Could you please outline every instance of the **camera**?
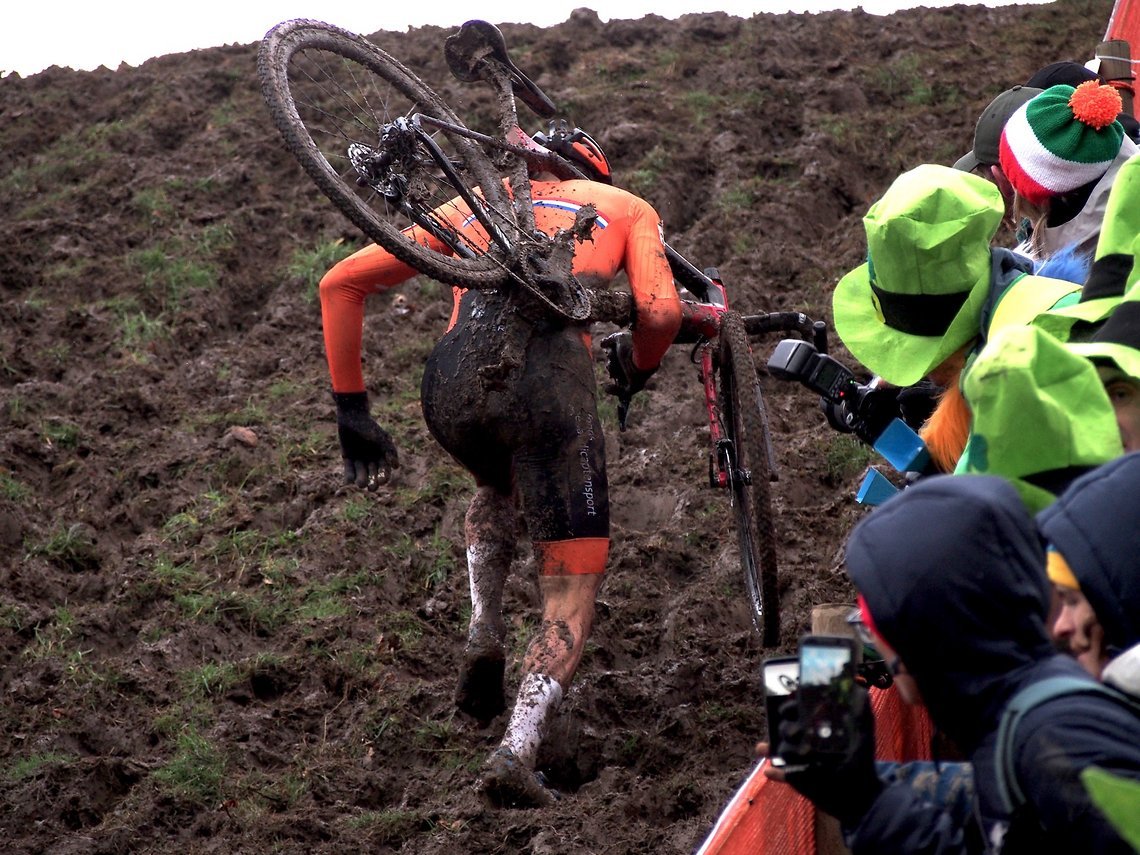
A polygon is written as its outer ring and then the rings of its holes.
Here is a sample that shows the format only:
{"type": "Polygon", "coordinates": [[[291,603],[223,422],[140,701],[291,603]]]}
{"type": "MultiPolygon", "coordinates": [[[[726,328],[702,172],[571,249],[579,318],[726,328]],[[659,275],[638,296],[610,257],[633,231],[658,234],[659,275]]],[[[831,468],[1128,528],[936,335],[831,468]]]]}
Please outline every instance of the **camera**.
{"type": "Polygon", "coordinates": [[[855,707],[856,675],[861,648],[854,638],[847,636],[806,636],[801,639],[799,651],[799,677],[796,691],[801,725],[807,754],[817,759],[846,757],[853,749],[859,733],[855,707]]]}
{"type": "Polygon", "coordinates": [[[779,379],[797,381],[831,401],[843,401],[858,387],[854,374],[841,363],[828,355],[820,352],[809,342],[796,339],[787,339],[778,343],[767,363],[768,372],[779,379]]]}
{"type": "Polygon", "coordinates": [[[872,446],[888,425],[900,415],[898,403],[898,389],[881,387],[877,377],[868,383],[858,383],[853,372],[837,360],[825,353],[821,353],[809,342],[796,339],[787,339],[778,343],[767,363],[768,372],[777,379],[797,381],[821,396],[821,406],[830,425],[838,431],[854,434],[872,446]]]}

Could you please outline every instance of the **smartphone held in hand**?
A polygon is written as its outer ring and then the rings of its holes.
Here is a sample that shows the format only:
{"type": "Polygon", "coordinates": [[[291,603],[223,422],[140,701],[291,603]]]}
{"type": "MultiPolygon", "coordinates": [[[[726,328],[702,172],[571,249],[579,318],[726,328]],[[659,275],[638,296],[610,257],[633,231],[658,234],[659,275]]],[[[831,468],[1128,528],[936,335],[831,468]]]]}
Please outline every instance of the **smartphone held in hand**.
{"type": "Polygon", "coordinates": [[[804,636],[800,643],[797,695],[800,718],[808,754],[822,759],[826,756],[842,757],[849,753],[857,736],[855,709],[856,672],[859,652],[858,641],[847,636],[804,636]]]}

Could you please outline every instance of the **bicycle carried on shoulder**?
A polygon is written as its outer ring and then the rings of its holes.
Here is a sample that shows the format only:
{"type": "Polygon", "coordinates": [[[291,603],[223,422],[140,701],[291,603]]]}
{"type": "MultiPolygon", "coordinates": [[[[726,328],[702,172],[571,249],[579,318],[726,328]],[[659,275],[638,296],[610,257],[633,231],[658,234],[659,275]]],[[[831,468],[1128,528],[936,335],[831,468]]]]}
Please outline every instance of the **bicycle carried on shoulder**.
{"type": "MultiPolygon", "coordinates": [[[[579,210],[573,228],[548,236],[535,227],[528,170],[547,170],[561,179],[586,177],[569,160],[537,143],[518,126],[516,97],[543,119],[557,115],[556,105],[511,61],[499,28],[482,21],[470,21],[445,41],[444,52],[452,73],[461,81],[486,81],[496,94],[499,129],[495,137],[468,129],[449,106],[404,65],[363,37],[320,21],[290,20],[271,28],[259,46],[258,73],[272,116],[288,147],[317,186],[366,236],[416,270],[439,281],[464,288],[512,290],[522,304],[571,322],[604,321],[627,326],[632,320],[631,294],[585,289],[571,273],[575,242],[587,238],[596,213],[589,204],[579,210]],[[455,224],[475,222],[480,228],[462,230],[455,224]]],[[[710,427],[709,483],[731,493],[749,604],[762,644],[775,647],[779,640],[779,601],[776,538],[769,483],[776,478],[775,458],[749,337],[774,332],[797,332],[826,353],[826,329],[798,311],[744,316],[730,309],[726,291],[714,269],[703,273],[666,244],[666,254],[676,282],[683,288],[683,322],[675,344],[693,344],[692,359],[699,367],[710,427]]],[[[623,427],[629,400],[618,402],[623,427]]]]}

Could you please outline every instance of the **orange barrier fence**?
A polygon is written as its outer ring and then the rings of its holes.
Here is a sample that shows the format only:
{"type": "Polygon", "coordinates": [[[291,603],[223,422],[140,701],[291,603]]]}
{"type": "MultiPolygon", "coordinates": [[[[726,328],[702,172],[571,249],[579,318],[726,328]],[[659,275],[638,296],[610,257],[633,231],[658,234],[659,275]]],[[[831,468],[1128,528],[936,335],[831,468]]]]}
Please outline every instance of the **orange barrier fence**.
{"type": "MultiPolygon", "coordinates": [[[[816,855],[816,819],[813,805],[787,785],[769,780],[762,773],[767,761],[761,761],[734,795],[696,855],[816,855]]],[[[871,689],[870,694],[875,718],[877,759],[905,762],[931,759],[932,724],[924,708],[904,704],[897,691],[871,689]]]]}
{"type": "Polygon", "coordinates": [[[1134,52],[1140,47],[1140,3],[1135,0],[1116,0],[1109,21],[1104,41],[1116,39],[1128,41],[1134,52]]]}

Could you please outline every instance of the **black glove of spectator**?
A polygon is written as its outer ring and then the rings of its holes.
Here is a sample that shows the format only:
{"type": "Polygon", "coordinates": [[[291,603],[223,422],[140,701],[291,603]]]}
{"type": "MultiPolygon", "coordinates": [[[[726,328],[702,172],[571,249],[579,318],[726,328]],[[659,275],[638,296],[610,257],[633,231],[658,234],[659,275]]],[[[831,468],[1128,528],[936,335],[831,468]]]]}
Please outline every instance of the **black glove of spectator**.
{"type": "Polygon", "coordinates": [[[873,716],[867,690],[857,684],[853,697],[853,716],[856,726],[850,752],[841,757],[812,754],[807,731],[800,722],[799,706],[797,700],[789,700],[780,707],[779,743],[775,754],[787,763],[786,782],[823,811],[837,818],[845,826],[852,827],[858,824],[884,787],[875,770],[874,761],[875,748],[873,716]]]}
{"type": "Polygon", "coordinates": [[[372,490],[388,481],[392,470],[398,467],[398,456],[396,448],[387,432],[369,415],[367,392],[349,393],[333,393],[337,411],[338,434],[342,450],[345,482],[372,490]]]}
{"type": "Polygon", "coordinates": [[[942,387],[928,380],[922,380],[913,385],[900,390],[898,394],[898,407],[902,418],[912,429],[917,430],[928,420],[936,407],[944,390],[942,387]]]}
{"type": "Polygon", "coordinates": [[[656,369],[645,371],[637,368],[633,361],[632,332],[624,330],[605,337],[601,342],[601,347],[607,351],[607,371],[612,381],[604,387],[607,393],[628,399],[644,388],[647,381],[655,373],[656,369]]]}

